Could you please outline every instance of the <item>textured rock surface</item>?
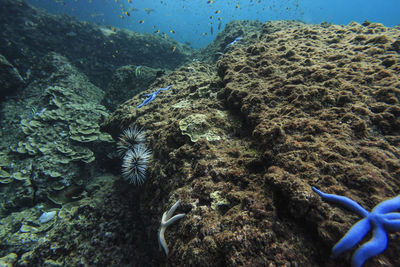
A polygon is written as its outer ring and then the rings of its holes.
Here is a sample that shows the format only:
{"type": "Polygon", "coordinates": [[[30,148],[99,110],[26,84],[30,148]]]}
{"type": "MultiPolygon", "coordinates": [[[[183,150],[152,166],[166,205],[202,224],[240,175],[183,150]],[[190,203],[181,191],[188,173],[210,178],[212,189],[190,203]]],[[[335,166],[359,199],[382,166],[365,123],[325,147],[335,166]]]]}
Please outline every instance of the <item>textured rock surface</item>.
{"type": "Polygon", "coordinates": [[[2,99],[6,96],[10,94],[16,94],[18,90],[22,89],[25,83],[23,78],[20,75],[18,71],[4,56],[0,54],[0,99],[2,99]]]}
{"type": "MultiPolygon", "coordinates": [[[[363,26],[353,22],[347,26],[328,25],[307,25],[296,22],[232,22],[198,58],[206,62],[194,61],[169,73],[164,70],[173,68],[190,58],[192,51],[180,45],[172,52],[173,42],[156,37],[97,27],[68,17],[52,16],[28,7],[21,1],[0,0],[0,20],[5,27],[0,37],[0,51],[9,70],[15,65],[28,84],[23,91],[1,103],[0,136],[0,265],[43,266],[348,266],[351,251],[335,260],[329,259],[330,249],[359,218],[350,212],[323,202],[311,189],[313,185],[324,191],[350,197],[369,210],[383,200],[400,194],[400,157],[400,81],[400,29],[367,22],[363,26]],[[146,130],[146,143],[153,152],[143,187],[136,187],[105,172],[119,169],[121,164],[110,137],[98,128],[108,113],[102,103],[113,109],[126,98],[132,97],[115,110],[100,127],[115,138],[134,123],[146,130]],[[162,216],[180,198],[181,202],[176,213],[187,214],[168,228],[165,235],[170,251],[168,258],[158,248],[157,233],[162,216]],[[153,101],[138,109],[143,100],[139,92],[151,93],[172,84],[168,91],[161,91],[153,101]],[[51,221],[40,223],[39,219],[44,212],[56,212],[51,221]],[[109,79],[108,95],[88,80],[107,86],[109,79]],[[225,46],[240,35],[244,39],[229,48],[225,46]],[[65,54],[49,53],[48,48],[65,54]],[[140,64],[143,76],[136,71],[140,64]]],[[[390,234],[388,250],[368,261],[366,266],[399,266],[399,234],[390,234]]]]}
{"type": "MultiPolygon", "coordinates": [[[[176,213],[185,212],[186,216],[167,231],[166,238],[170,248],[170,257],[160,259],[162,265],[221,266],[231,265],[266,266],[298,265],[303,266],[347,266],[350,252],[336,260],[328,260],[331,248],[359,218],[347,211],[322,203],[319,197],[312,192],[311,186],[315,186],[326,192],[349,196],[369,210],[382,200],[400,194],[399,114],[400,76],[398,41],[400,30],[373,23],[362,25],[353,22],[347,26],[327,25],[297,25],[278,30],[279,25],[271,22],[264,25],[257,40],[252,45],[235,47],[223,55],[217,63],[217,76],[212,67],[199,63],[189,64],[156,81],[147,92],[173,84],[172,90],[159,94],[154,101],[139,109],[135,108],[142,100],[136,96],[119,107],[101,127],[115,137],[132,123],[145,127],[154,158],[148,169],[148,178],[141,189],[139,213],[148,226],[145,233],[150,237],[156,234],[162,214],[179,198],[183,201],[176,213]],[[192,141],[179,127],[183,120],[196,114],[206,115],[208,124],[217,129],[223,138],[212,142],[202,138],[192,141]],[[223,119],[217,115],[221,112],[227,115],[223,119]]],[[[391,234],[388,248],[383,254],[370,260],[366,266],[376,266],[380,262],[387,265],[398,265],[399,237],[391,234]]]]}
{"type": "Polygon", "coordinates": [[[51,15],[40,9],[32,7],[22,0],[0,0],[0,24],[3,28],[0,38],[0,52],[18,69],[22,76],[26,75],[41,57],[52,51],[59,53],[66,57],[70,62],[87,75],[91,82],[103,89],[109,83],[113,73],[118,67],[131,64],[140,65],[156,68],[173,69],[189,60],[194,50],[185,45],[181,45],[169,38],[164,38],[160,35],[134,33],[129,31],[112,28],[102,28],[94,24],[79,21],[74,18],[64,15],[51,15]],[[171,50],[172,46],[176,46],[176,51],[171,50]]]}
{"type": "MultiPolygon", "coordinates": [[[[210,63],[214,63],[220,58],[222,54],[233,48],[234,47],[226,47],[233,41],[238,37],[244,37],[240,42],[240,45],[247,45],[255,41],[259,38],[260,34],[260,30],[262,26],[262,23],[258,21],[240,20],[236,20],[228,23],[225,27],[222,32],[218,33],[218,34],[213,42],[203,49],[201,49],[195,53],[196,58],[200,59],[205,62],[210,63]]],[[[239,45],[238,42],[235,46],[239,45]]],[[[284,25],[288,25],[285,22],[284,25]]]]}
{"type": "Polygon", "coordinates": [[[113,76],[111,81],[107,87],[106,92],[107,92],[102,102],[109,110],[113,111],[116,107],[132,97],[137,94],[147,89],[149,86],[157,77],[162,75],[164,71],[160,69],[156,69],[144,66],[127,65],[121,67],[116,70],[113,76]]]}

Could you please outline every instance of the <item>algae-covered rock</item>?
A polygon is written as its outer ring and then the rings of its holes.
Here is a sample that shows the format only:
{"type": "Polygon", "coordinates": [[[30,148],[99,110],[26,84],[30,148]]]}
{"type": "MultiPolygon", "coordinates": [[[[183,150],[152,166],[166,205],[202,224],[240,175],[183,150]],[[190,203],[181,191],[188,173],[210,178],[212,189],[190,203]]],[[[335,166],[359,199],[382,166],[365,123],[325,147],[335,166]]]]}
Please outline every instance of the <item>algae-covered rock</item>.
{"type": "Polygon", "coordinates": [[[207,121],[207,115],[201,114],[191,114],[179,122],[179,127],[183,135],[188,135],[193,143],[203,138],[209,141],[217,141],[222,138],[217,133],[210,125],[207,121]]]}
{"type": "Polygon", "coordinates": [[[166,71],[162,69],[139,65],[127,65],[119,68],[115,71],[110,82],[107,87],[107,92],[102,103],[110,110],[115,110],[116,107],[129,99],[135,95],[147,89],[150,85],[158,77],[162,75],[166,71]]]}
{"type": "Polygon", "coordinates": [[[5,96],[11,94],[16,94],[18,90],[22,89],[25,84],[24,80],[21,76],[18,71],[4,56],[0,54],[0,99],[1,99],[5,96]]]}
{"type": "Polygon", "coordinates": [[[11,267],[15,266],[15,262],[16,263],[18,259],[18,255],[14,253],[11,253],[5,256],[0,258],[0,266],[5,267],[11,267]]]}
{"type": "Polygon", "coordinates": [[[8,172],[0,168],[0,184],[7,184],[12,182],[14,180],[11,177],[11,176],[8,172]]]}
{"type": "MultiPolygon", "coordinates": [[[[156,81],[146,93],[150,93],[160,87],[173,84],[173,93],[167,97],[160,95],[145,108],[136,109],[141,99],[136,96],[123,104],[106,120],[102,127],[117,137],[120,125],[127,126],[133,123],[145,126],[155,157],[148,169],[152,176],[151,182],[145,182],[140,191],[141,220],[149,223],[148,236],[158,233],[159,221],[152,213],[148,214],[149,207],[155,207],[160,219],[176,200],[182,199],[176,213],[186,213],[184,218],[176,223],[168,234],[169,255],[166,264],[202,266],[235,266],[239,265],[260,266],[266,265],[277,266],[346,266],[349,257],[329,259],[329,249],[349,230],[355,219],[340,209],[326,208],[311,188],[317,186],[326,192],[351,197],[369,210],[382,201],[399,194],[399,89],[399,54],[392,48],[399,35],[398,27],[387,28],[377,24],[366,26],[353,23],[347,26],[331,25],[307,25],[295,22],[268,22],[253,37],[246,35],[244,39],[225,51],[216,64],[219,77],[214,78],[193,64],[178,69],[156,81]],[[211,133],[221,137],[218,141],[208,141],[206,136],[211,133]]],[[[368,260],[367,265],[399,265],[398,255],[400,248],[390,241],[387,250],[382,254],[368,260]]],[[[226,45],[221,37],[214,47],[226,45]]],[[[245,27],[230,30],[237,34],[245,27]]]]}
{"type": "Polygon", "coordinates": [[[160,34],[142,33],[134,32],[113,27],[105,27],[84,21],[80,21],[73,17],[62,14],[49,14],[42,9],[36,8],[20,0],[1,0],[0,11],[0,24],[5,29],[0,36],[0,54],[7,55],[7,59],[25,76],[33,80],[35,75],[31,68],[41,58],[51,51],[62,54],[82,72],[90,78],[91,82],[103,88],[109,83],[115,69],[130,64],[155,68],[172,69],[192,59],[193,49],[187,45],[178,43],[171,38],[160,34]],[[172,52],[174,45],[176,49],[172,52]]]}
{"type": "Polygon", "coordinates": [[[225,207],[226,207],[231,204],[230,203],[225,197],[223,197],[221,192],[219,191],[215,191],[211,193],[210,192],[210,197],[212,200],[211,205],[211,209],[221,212],[223,212],[225,207]]]}

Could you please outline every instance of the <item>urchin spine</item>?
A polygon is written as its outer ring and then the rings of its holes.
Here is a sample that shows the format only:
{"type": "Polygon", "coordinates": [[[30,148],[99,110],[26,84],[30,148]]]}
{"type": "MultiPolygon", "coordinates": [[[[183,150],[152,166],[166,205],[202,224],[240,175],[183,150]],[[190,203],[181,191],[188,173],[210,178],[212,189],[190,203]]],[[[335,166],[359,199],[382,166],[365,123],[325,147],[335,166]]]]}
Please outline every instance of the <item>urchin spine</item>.
{"type": "Polygon", "coordinates": [[[146,171],[147,165],[151,157],[151,150],[146,147],[145,143],[145,134],[142,129],[134,125],[123,132],[119,139],[117,146],[118,152],[121,157],[123,157],[122,168],[122,175],[124,179],[136,185],[140,185],[144,183],[146,176],[146,171]]]}
{"type": "Polygon", "coordinates": [[[123,132],[119,138],[119,140],[117,144],[117,148],[118,154],[122,157],[124,157],[126,153],[130,150],[133,150],[136,145],[140,144],[145,142],[145,138],[146,138],[144,131],[136,125],[135,125],[123,131],[123,132]]]}

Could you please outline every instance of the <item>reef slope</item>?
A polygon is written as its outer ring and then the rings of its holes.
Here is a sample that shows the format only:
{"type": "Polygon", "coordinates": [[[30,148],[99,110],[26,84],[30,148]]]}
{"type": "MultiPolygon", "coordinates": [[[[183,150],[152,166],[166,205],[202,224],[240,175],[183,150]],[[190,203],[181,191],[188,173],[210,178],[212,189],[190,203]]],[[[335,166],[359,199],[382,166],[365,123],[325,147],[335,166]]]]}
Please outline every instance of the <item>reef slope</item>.
{"type": "MultiPolygon", "coordinates": [[[[347,266],[351,252],[335,260],[329,259],[330,249],[358,219],[355,215],[322,202],[310,187],[315,186],[324,191],[350,197],[369,210],[381,201],[399,194],[400,161],[399,76],[400,45],[398,28],[388,28],[376,23],[338,25],[299,25],[276,31],[276,22],[267,22],[251,45],[237,43],[218,60],[216,67],[198,62],[192,63],[156,80],[146,94],[172,84],[170,91],[161,92],[153,102],[137,110],[142,100],[139,95],[121,105],[102,125],[102,129],[117,137],[123,129],[134,123],[146,128],[150,146],[154,152],[154,158],[148,169],[148,179],[140,191],[139,213],[143,222],[147,223],[146,233],[157,247],[156,235],[162,214],[178,199],[183,200],[176,213],[186,213],[185,217],[170,227],[165,235],[171,252],[167,259],[160,251],[159,259],[162,265],[204,266],[347,266]]],[[[370,260],[366,266],[375,266],[379,263],[399,265],[399,237],[391,234],[388,249],[382,254],[370,260]]]]}

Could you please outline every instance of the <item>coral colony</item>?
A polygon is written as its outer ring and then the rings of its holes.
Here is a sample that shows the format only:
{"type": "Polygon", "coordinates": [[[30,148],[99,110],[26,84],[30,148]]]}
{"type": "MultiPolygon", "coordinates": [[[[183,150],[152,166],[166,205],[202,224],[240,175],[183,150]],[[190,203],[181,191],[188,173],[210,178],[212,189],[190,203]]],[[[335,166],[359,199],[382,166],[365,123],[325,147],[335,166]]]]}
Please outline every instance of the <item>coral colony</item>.
{"type": "Polygon", "coordinates": [[[394,212],[400,209],[400,195],[394,198],[379,203],[370,213],[362,207],[358,203],[347,197],[324,193],[313,187],[312,189],[325,201],[341,205],[356,213],[364,218],[357,222],[347,233],[334,247],[332,250],[332,257],[335,258],[344,252],[354,247],[372,230],[372,237],[369,241],[358,248],[353,255],[352,260],[352,267],[359,267],[363,265],[366,260],[383,252],[387,247],[388,242],[387,231],[400,231],[400,212],[394,212]]]}
{"type": "Polygon", "coordinates": [[[151,156],[151,150],[147,148],[144,143],[145,139],[145,133],[135,125],[133,127],[126,129],[120,137],[117,146],[119,155],[123,157],[122,170],[122,176],[131,183],[135,183],[133,184],[138,185],[144,184],[146,168],[151,156]]]}

